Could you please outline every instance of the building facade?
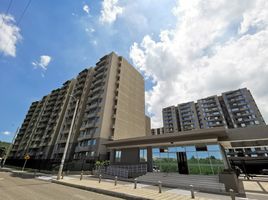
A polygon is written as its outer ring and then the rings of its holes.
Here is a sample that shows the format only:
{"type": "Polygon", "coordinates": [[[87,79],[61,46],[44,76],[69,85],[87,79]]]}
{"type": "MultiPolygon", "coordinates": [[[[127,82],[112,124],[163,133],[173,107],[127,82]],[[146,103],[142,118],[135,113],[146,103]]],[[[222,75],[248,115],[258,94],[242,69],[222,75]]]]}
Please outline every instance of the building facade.
{"type": "Polygon", "coordinates": [[[150,127],[148,127],[149,119],[145,117],[145,109],[144,80],[141,74],[122,57],[112,53],[101,58],[97,63],[95,67],[88,68],[79,73],[76,78],[66,82],[63,87],[52,91],[49,95],[44,96],[41,101],[33,102],[18,133],[9,157],[13,159],[22,159],[27,153],[33,159],[43,159],[60,160],[62,156],[74,114],[76,102],[79,101],[78,107],[71,133],[70,144],[67,154],[67,160],[79,160],[84,159],[95,160],[99,160],[107,159],[106,147],[102,143],[113,140],[144,136],[150,127]]]}
{"type": "Polygon", "coordinates": [[[155,128],[151,129],[151,135],[163,135],[164,133],[164,127],[159,127],[161,128],[155,128]]]}
{"type": "Polygon", "coordinates": [[[197,102],[190,102],[184,103],[174,106],[167,107],[162,109],[164,130],[165,134],[174,133],[188,131],[193,130],[213,128],[217,127],[234,128],[247,127],[259,125],[265,125],[265,122],[250,91],[246,88],[225,92],[220,96],[216,95],[201,99],[197,100],[197,102]]]}

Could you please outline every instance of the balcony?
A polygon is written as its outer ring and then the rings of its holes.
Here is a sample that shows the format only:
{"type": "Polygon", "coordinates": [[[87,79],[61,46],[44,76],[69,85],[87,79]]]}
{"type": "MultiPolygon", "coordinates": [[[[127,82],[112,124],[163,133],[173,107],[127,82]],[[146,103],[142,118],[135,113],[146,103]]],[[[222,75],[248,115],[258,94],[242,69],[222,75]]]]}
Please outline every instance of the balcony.
{"type": "Polygon", "coordinates": [[[90,109],[97,108],[99,104],[100,103],[95,103],[91,104],[89,107],[88,105],[88,109],[90,109]]]}
{"type": "Polygon", "coordinates": [[[95,127],[96,123],[95,121],[87,123],[86,123],[81,126],[81,130],[82,129],[88,128],[95,127]]]}
{"type": "Polygon", "coordinates": [[[90,113],[86,115],[85,114],[85,118],[89,119],[90,118],[94,118],[100,113],[98,112],[94,112],[90,113]]]}
{"type": "Polygon", "coordinates": [[[93,133],[89,134],[84,134],[83,136],[79,136],[77,140],[80,141],[88,139],[92,139],[92,134],[95,134],[93,133]]]}
{"type": "Polygon", "coordinates": [[[242,94],[240,91],[236,91],[231,93],[226,94],[227,99],[229,99],[239,96],[243,95],[242,94]]]}
{"type": "Polygon", "coordinates": [[[208,108],[204,109],[204,112],[207,113],[215,112],[219,112],[219,108],[218,107],[214,107],[209,109],[208,108]]]}
{"type": "Polygon", "coordinates": [[[78,146],[75,148],[75,152],[82,152],[91,150],[91,146],[87,146],[81,147],[82,146],[78,146]]]}
{"type": "Polygon", "coordinates": [[[208,113],[205,113],[206,117],[212,117],[221,116],[223,115],[219,112],[215,112],[211,113],[212,112],[208,113]]]}

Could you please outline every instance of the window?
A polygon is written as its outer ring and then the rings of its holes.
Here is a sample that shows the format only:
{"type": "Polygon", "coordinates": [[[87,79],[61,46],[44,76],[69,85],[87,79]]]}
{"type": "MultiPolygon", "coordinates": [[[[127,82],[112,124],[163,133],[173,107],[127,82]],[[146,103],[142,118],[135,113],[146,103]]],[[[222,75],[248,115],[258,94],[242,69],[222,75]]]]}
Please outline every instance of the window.
{"type": "Polygon", "coordinates": [[[140,162],[147,162],[147,149],[140,149],[140,162]]]}
{"type": "Polygon", "coordinates": [[[91,145],[96,145],[96,139],[92,139],[91,141],[91,145]]]}
{"type": "Polygon", "coordinates": [[[115,153],[115,162],[120,162],[121,160],[121,150],[116,150],[115,153]]]}

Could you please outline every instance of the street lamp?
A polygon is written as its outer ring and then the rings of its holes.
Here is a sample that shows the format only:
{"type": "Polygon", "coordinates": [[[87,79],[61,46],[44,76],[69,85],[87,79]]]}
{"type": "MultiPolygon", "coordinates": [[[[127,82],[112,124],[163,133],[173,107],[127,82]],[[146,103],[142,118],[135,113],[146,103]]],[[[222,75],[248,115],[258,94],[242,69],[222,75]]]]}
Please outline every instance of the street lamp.
{"type": "Polygon", "coordinates": [[[19,131],[19,128],[17,128],[17,130],[13,137],[12,141],[8,148],[4,159],[2,163],[1,167],[4,167],[6,161],[12,148],[14,144],[15,139],[19,131]]]}
{"type": "Polygon", "coordinates": [[[61,162],[58,173],[57,180],[59,180],[61,176],[65,160],[65,159],[67,152],[69,144],[70,138],[72,132],[73,126],[75,120],[77,109],[78,109],[79,99],[75,98],[74,96],[70,95],[70,97],[74,98],[74,99],[76,102],[74,113],[71,124],[68,135],[66,143],[64,150],[63,156],[62,157],[61,162]]]}

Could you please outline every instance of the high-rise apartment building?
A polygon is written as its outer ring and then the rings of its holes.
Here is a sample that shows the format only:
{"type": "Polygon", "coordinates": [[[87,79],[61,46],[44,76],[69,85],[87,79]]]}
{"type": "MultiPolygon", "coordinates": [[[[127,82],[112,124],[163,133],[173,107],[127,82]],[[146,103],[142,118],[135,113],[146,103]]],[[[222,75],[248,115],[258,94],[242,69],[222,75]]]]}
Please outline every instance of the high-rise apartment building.
{"type": "Polygon", "coordinates": [[[251,94],[249,90],[245,88],[236,90],[222,93],[221,97],[216,95],[201,99],[196,102],[191,102],[179,104],[178,106],[173,106],[167,107],[162,109],[163,116],[164,133],[172,133],[176,132],[210,128],[217,127],[236,128],[243,127],[247,127],[257,125],[265,125],[265,122],[251,94]]]}
{"type": "Polygon", "coordinates": [[[95,67],[83,70],[76,78],[65,83],[62,88],[53,91],[48,95],[43,97],[42,100],[32,103],[15,141],[10,156],[12,158],[23,158],[24,154],[29,154],[32,159],[51,159],[58,160],[62,157],[68,134],[70,130],[71,124],[75,109],[76,102],[79,101],[78,107],[71,135],[69,148],[67,154],[67,159],[107,159],[106,147],[102,144],[108,141],[142,136],[146,136],[146,125],[150,121],[145,116],[144,80],[141,74],[121,56],[117,56],[115,53],[111,53],[101,58],[95,67]]]}
{"type": "Polygon", "coordinates": [[[173,106],[169,106],[171,107],[167,107],[162,110],[163,122],[164,128],[164,132],[167,133],[171,133],[180,131],[179,126],[178,111],[177,107],[173,106]]]}
{"type": "Polygon", "coordinates": [[[32,103],[24,121],[18,133],[11,151],[10,157],[17,158],[23,158],[25,154],[30,154],[33,159],[44,159],[50,156],[52,149],[51,148],[55,141],[60,128],[60,127],[69,97],[70,92],[73,88],[73,80],[64,83],[62,87],[58,89],[54,90],[48,95],[43,97],[42,100],[32,103]]]}
{"type": "Polygon", "coordinates": [[[198,100],[196,106],[198,117],[199,122],[200,126],[201,129],[206,128],[210,128],[222,126],[226,126],[226,121],[224,116],[223,111],[220,104],[219,98],[215,95],[216,96],[212,96],[202,99],[198,100]]]}
{"type": "Polygon", "coordinates": [[[243,89],[226,92],[222,94],[222,97],[227,109],[228,115],[228,116],[231,120],[232,126],[235,128],[240,127],[244,127],[256,125],[261,125],[265,124],[265,122],[250,91],[248,89],[244,88],[243,89]]]}
{"type": "Polygon", "coordinates": [[[151,129],[151,135],[163,135],[164,133],[164,127],[160,127],[162,128],[155,128],[151,129]]]}
{"type": "Polygon", "coordinates": [[[179,123],[180,131],[186,131],[195,129],[199,129],[200,127],[199,122],[197,116],[196,104],[193,102],[189,102],[187,103],[179,104],[177,107],[178,111],[179,123]]]}

